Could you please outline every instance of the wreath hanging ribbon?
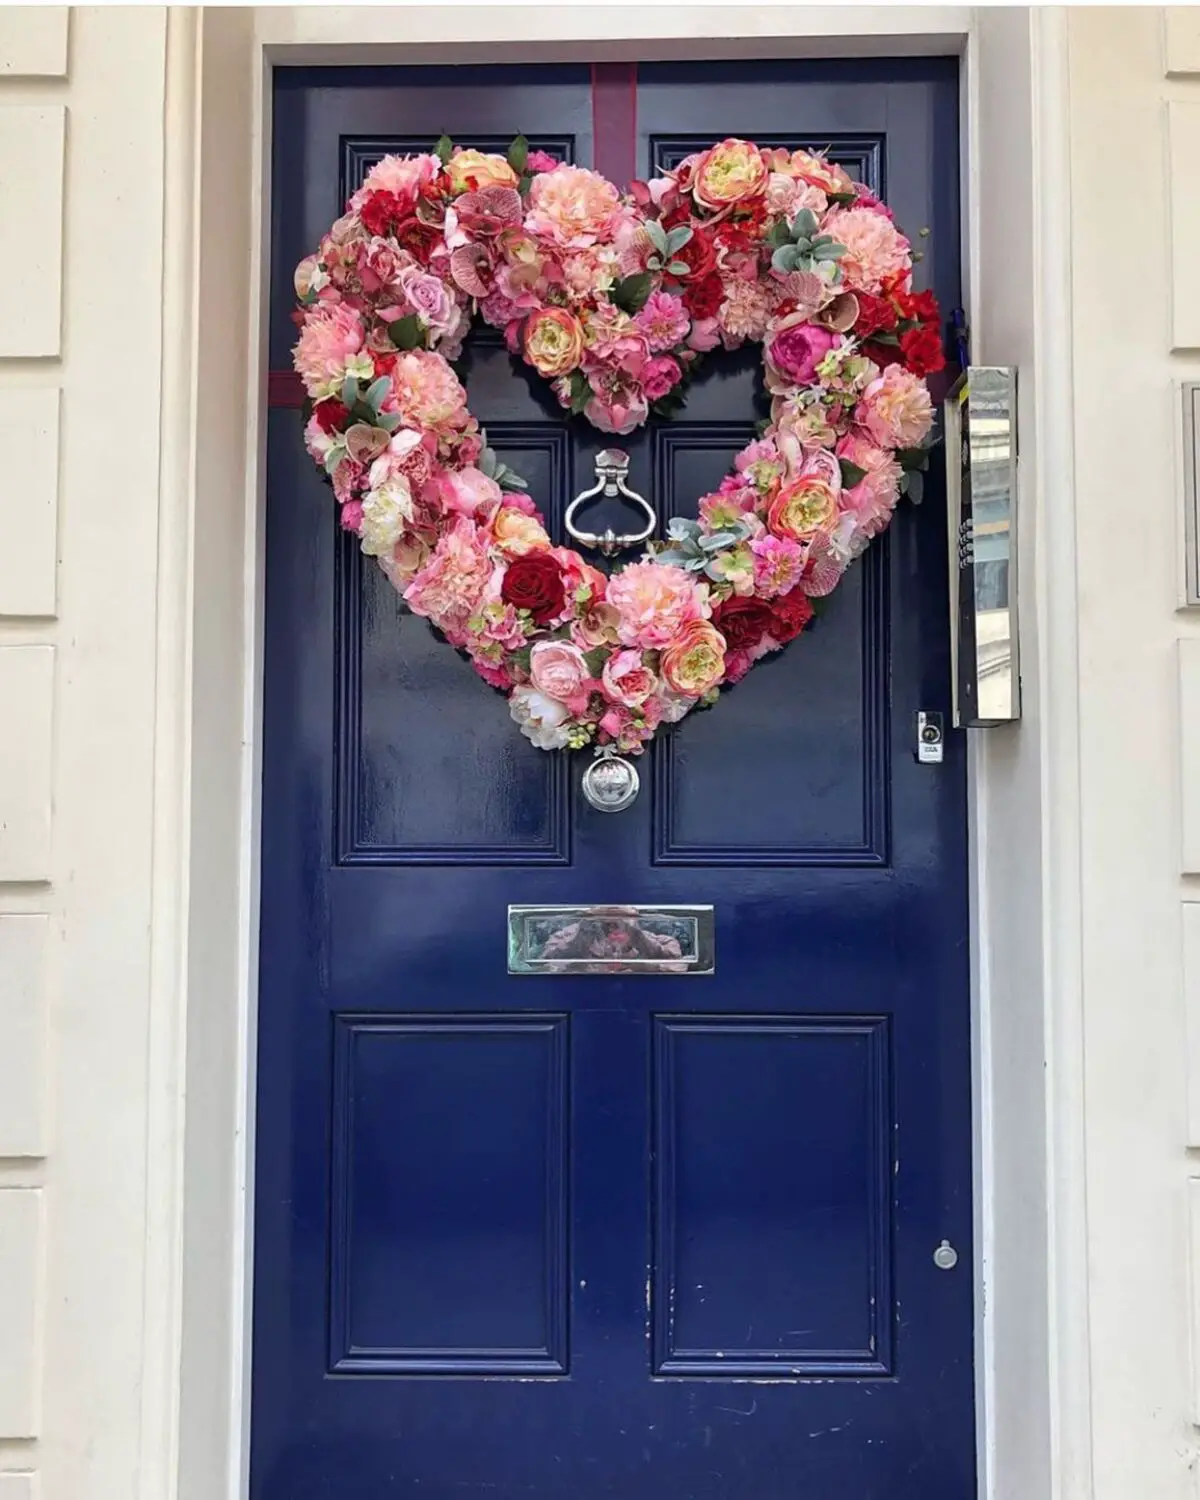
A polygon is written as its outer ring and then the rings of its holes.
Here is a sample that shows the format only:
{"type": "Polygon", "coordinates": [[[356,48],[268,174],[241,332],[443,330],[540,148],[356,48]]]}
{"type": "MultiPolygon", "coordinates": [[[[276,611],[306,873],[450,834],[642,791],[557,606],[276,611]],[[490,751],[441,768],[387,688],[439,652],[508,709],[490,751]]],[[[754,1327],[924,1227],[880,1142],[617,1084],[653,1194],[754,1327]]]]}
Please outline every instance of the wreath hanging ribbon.
{"type": "Polygon", "coordinates": [[[925,377],[943,367],[940,315],[933,293],[912,291],[913,251],[883,202],[822,156],[727,139],[623,194],[600,174],[560,162],[517,137],[506,158],[439,142],[435,153],[386,157],[373,168],[314,254],[298,266],[295,363],[310,402],[305,445],[331,481],[342,521],[408,602],[506,696],[520,730],[542,750],[600,744],[637,754],[662,725],[674,723],[801,633],[852,562],[888,524],[901,493],[918,494],[934,412],[925,377]],[[665,541],[608,577],[571,549],[554,546],[524,483],[489,448],[453,367],[475,312],[503,332],[509,349],[549,381],[560,404],[604,432],[625,433],[676,409],[708,350],[760,343],[771,417],[714,492],[699,498],[698,520],[672,519],[665,541]]]}

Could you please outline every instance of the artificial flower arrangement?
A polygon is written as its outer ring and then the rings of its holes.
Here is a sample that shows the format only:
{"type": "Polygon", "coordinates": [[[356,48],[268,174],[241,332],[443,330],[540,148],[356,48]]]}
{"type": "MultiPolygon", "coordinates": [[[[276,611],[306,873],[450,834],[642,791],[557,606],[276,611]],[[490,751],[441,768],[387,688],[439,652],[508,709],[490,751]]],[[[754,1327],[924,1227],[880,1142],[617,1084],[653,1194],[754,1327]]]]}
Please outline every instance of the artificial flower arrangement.
{"type": "Polygon", "coordinates": [[[624,194],[596,172],[560,162],[517,139],[506,157],[439,143],[434,153],[386,157],[375,165],[314,254],[298,266],[295,363],[311,404],[305,446],[331,480],[344,528],[354,533],[416,614],[426,617],[507,700],[520,729],[540,749],[609,745],[630,754],[797,636],[851,563],[888,524],[901,493],[915,493],[927,464],[933,405],[924,378],[943,366],[939,311],[932,293],[912,291],[912,248],[881,201],[824,157],[728,139],[624,194]],[[700,497],[697,520],[671,520],[666,540],[609,576],[552,540],[523,483],[489,450],[453,365],[475,313],[503,332],[509,349],[549,381],[561,405],[606,432],[626,433],[676,405],[706,351],[760,342],[771,417],[714,493],[700,497]]]}

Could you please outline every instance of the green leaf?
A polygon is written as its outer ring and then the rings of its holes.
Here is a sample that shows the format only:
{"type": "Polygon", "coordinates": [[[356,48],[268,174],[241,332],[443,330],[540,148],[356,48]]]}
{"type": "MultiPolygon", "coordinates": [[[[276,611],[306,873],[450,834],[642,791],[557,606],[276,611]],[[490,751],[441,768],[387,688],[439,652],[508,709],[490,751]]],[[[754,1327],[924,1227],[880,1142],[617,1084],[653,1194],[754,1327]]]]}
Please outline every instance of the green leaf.
{"type": "Polygon", "coordinates": [[[826,195],[829,202],[838,206],[846,206],[852,204],[856,201],[856,195],[853,191],[837,193],[831,191],[826,195]]]}
{"type": "Polygon", "coordinates": [[[785,219],[779,218],[772,223],[765,237],[766,244],[773,249],[790,242],[791,236],[785,219]]]}
{"type": "Polygon", "coordinates": [[[905,477],[905,492],[910,501],[914,504],[919,504],[923,501],[924,489],[924,477],[922,473],[914,470],[907,473],[905,477]]]}
{"type": "Polygon", "coordinates": [[[378,378],[369,386],[363,399],[370,408],[373,415],[377,415],[381,404],[390,389],[390,380],[386,375],[378,378]]]}
{"type": "Polygon", "coordinates": [[[527,196],[533,180],[533,173],[525,172],[521,174],[518,184],[518,191],[523,199],[527,196]]]}
{"type": "Polygon", "coordinates": [[[610,653],[605,647],[596,647],[584,652],[584,659],[590,676],[595,677],[599,676],[610,653]]]}
{"type": "Polygon", "coordinates": [[[516,649],[512,654],[512,661],[523,673],[528,674],[530,667],[531,652],[532,648],[528,646],[516,649]]]}
{"type": "Polygon", "coordinates": [[[866,476],[866,469],[843,458],[839,460],[843,488],[851,489],[858,485],[866,476]]]}
{"type": "Polygon", "coordinates": [[[357,378],[351,375],[347,375],[343,383],[341,395],[342,403],[348,410],[352,409],[358,399],[359,385],[357,378]]]}
{"type": "Polygon", "coordinates": [[[737,534],[726,531],[703,535],[699,538],[699,546],[706,552],[716,551],[734,544],[739,540],[737,534]]]}
{"type": "Polygon", "coordinates": [[[576,370],[571,373],[570,380],[570,392],[571,398],[569,410],[575,415],[581,414],[592,396],[592,392],[588,381],[581,371],[576,370]]]}
{"type": "Polygon", "coordinates": [[[398,349],[406,351],[424,346],[424,332],[417,314],[410,314],[388,324],[388,332],[392,342],[398,349]]]}
{"type": "Polygon", "coordinates": [[[527,480],[506,466],[502,466],[496,481],[502,489],[506,491],[528,491],[529,485],[527,480]]]}
{"type": "Polygon", "coordinates": [[[665,268],[668,273],[677,276],[681,276],[687,274],[690,269],[689,265],[685,262],[676,260],[672,260],[665,268]]]}
{"type": "Polygon", "coordinates": [[[800,237],[811,238],[818,226],[818,218],[810,208],[802,208],[797,213],[790,225],[792,237],[800,237]]]}
{"type": "Polygon", "coordinates": [[[610,300],[627,313],[636,314],[645,304],[653,288],[654,280],[652,273],[645,271],[623,278],[615,282],[609,293],[610,300]]]}
{"type": "Polygon", "coordinates": [[[846,255],[847,251],[845,246],[826,237],[822,237],[813,243],[811,252],[816,259],[838,261],[846,255]]]}
{"type": "Polygon", "coordinates": [[[784,244],[774,251],[771,261],[772,268],[784,274],[796,270],[802,257],[798,247],[792,244],[784,244]]]}
{"type": "Polygon", "coordinates": [[[521,134],[517,134],[508,149],[507,156],[508,163],[518,175],[523,173],[526,166],[529,150],[528,140],[521,134]]]}
{"type": "Polygon", "coordinates": [[[922,447],[898,449],[895,455],[904,471],[908,472],[928,470],[929,456],[928,450],[922,447]]]}
{"type": "Polygon", "coordinates": [[[670,231],[666,237],[666,252],[672,254],[680,249],[692,239],[694,233],[689,225],[678,225],[670,231]]]}
{"type": "Polygon", "coordinates": [[[495,451],[485,446],[478,461],[479,470],[487,477],[495,479],[498,465],[495,451]]]}
{"type": "Polygon", "coordinates": [[[453,151],[453,143],[449,135],[443,134],[434,145],[434,152],[443,166],[448,162],[453,151]]]}
{"type": "Polygon", "coordinates": [[[376,422],[377,425],[390,433],[395,432],[402,422],[402,416],[398,413],[390,413],[377,415],[376,422]]]}

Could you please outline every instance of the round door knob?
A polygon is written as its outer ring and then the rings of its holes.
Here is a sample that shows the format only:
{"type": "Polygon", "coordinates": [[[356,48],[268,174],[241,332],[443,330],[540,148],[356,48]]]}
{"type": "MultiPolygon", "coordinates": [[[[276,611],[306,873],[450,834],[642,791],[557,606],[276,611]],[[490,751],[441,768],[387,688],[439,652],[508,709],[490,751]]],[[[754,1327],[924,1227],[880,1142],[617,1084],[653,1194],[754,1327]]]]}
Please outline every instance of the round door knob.
{"type": "Polygon", "coordinates": [[[933,1254],[934,1263],[939,1269],[947,1271],[955,1268],[958,1262],[958,1254],[954,1247],[947,1240],[943,1240],[933,1254]]]}

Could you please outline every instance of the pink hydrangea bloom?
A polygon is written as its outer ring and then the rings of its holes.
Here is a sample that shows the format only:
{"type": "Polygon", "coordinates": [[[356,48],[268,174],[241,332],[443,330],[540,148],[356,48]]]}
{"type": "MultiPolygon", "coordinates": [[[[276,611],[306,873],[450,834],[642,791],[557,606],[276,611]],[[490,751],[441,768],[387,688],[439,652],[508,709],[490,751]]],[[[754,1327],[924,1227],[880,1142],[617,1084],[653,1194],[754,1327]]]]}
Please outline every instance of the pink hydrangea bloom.
{"type": "Polygon", "coordinates": [[[469,619],[481,602],[493,571],[475,524],[466,517],[459,517],[454,526],[442,536],[432,554],[404,591],[404,597],[414,612],[429,619],[452,638],[462,635],[469,619]]]}
{"type": "Polygon", "coordinates": [[[399,355],[393,370],[389,405],[410,425],[425,429],[443,440],[465,429],[471,420],[468,414],[466,393],[454,372],[442,356],[432,351],[412,350],[399,355]]]}
{"type": "Polygon", "coordinates": [[[893,449],[917,446],[923,441],[932,426],[933,412],[931,399],[926,384],[899,364],[893,364],[867,386],[855,410],[855,419],[877,447],[893,449]]]}
{"type": "Polygon", "coordinates": [[[711,613],[706,587],[683,568],[649,562],[628,565],[608,581],[606,601],[618,610],[618,634],[622,644],[650,649],[664,648],[691,621],[708,618],[711,613]]]}
{"type": "Polygon", "coordinates": [[[838,456],[866,471],[863,478],[854,488],[843,489],[840,499],[840,509],[853,517],[856,534],[865,539],[872,538],[886,527],[897,503],[902,469],[891,452],[878,447],[860,435],[852,433],[842,438],[837,447],[838,456]]]}

